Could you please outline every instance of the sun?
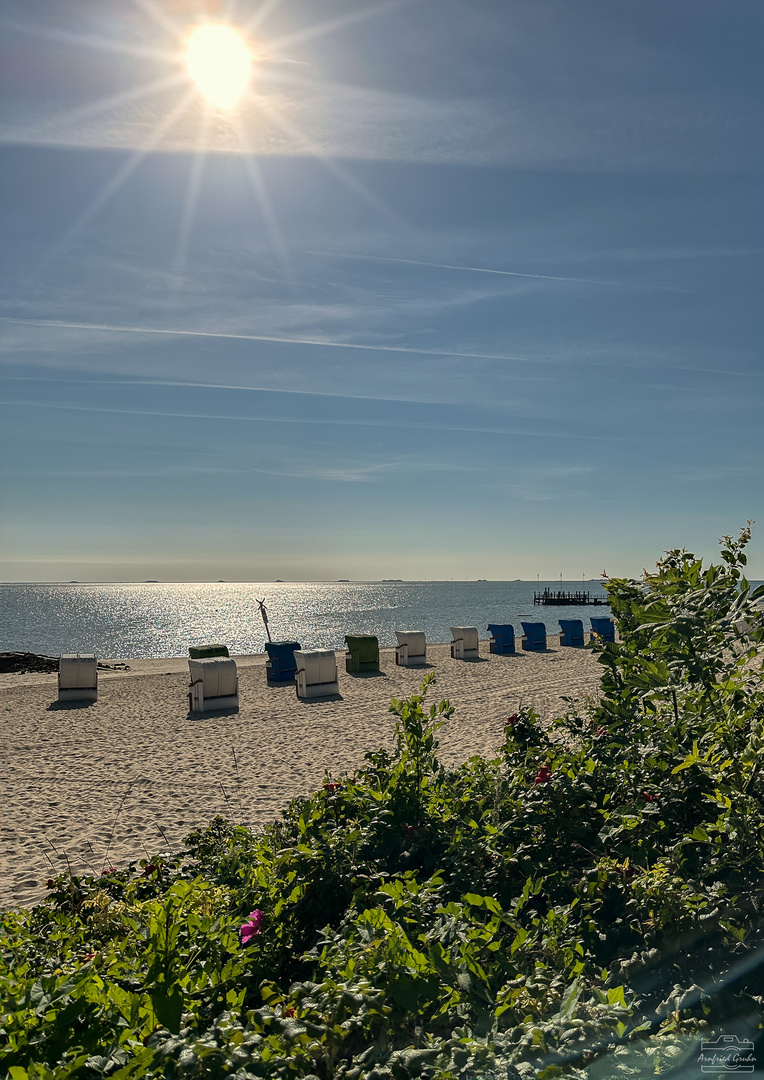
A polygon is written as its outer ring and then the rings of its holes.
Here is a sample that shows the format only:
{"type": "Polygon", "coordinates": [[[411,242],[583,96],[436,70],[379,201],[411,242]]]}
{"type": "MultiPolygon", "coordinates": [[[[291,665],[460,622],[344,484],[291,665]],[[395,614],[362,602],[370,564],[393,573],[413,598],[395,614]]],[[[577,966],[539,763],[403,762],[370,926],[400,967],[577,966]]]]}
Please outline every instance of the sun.
{"type": "Polygon", "coordinates": [[[231,26],[220,24],[204,24],[196,28],[187,40],[186,62],[189,74],[208,103],[217,108],[225,110],[231,110],[242,97],[250,80],[252,61],[250,50],[242,34],[231,26]]]}

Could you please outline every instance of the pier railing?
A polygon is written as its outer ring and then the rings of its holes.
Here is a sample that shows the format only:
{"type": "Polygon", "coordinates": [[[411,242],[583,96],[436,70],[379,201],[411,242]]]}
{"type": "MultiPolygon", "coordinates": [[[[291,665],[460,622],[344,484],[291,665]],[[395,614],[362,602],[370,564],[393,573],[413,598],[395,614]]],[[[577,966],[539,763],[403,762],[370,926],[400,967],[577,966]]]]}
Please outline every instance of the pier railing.
{"type": "Polygon", "coordinates": [[[534,592],[534,605],[576,606],[606,606],[607,598],[603,596],[593,596],[590,592],[581,590],[575,592],[559,590],[555,591],[547,587],[541,592],[534,592]]]}

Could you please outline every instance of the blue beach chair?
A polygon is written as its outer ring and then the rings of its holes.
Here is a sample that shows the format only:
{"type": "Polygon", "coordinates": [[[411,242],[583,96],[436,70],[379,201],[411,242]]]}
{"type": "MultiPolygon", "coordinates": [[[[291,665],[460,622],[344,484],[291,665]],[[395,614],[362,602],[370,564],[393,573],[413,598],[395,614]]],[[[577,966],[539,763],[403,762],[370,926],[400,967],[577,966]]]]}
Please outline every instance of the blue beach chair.
{"type": "Polygon", "coordinates": [[[596,637],[605,642],[615,642],[615,628],[614,619],[605,617],[596,618],[592,616],[591,620],[592,632],[590,637],[590,641],[596,637]]]}
{"type": "Polygon", "coordinates": [[[489,645],[490,653],[507,655],[506,654],[515,654],[515,633],[513,625],[509,624],[489,624],[488,627],[491,637],[489,645]]]}
{"type": "Polygon", "coordinates": [[[579,619],[560,619],[559,622],[561,629],[560,642],[561,646],[581,647],[585,645],[583,622],[579,619]]]}
{"type": "Polygon", "coordinates": [[[279,642],[266,642],[265,647],[268,658],[266,663],[267,683],[294,683],[297,667],[294,652],[301,649],[300,643],[295,641],[281,641],[279,642]]]}
{"type": "Polygon", "coordinates": [[[527,622],[521,621],[521,625],[523,629],[522,645],[522,649],[526,651],[543,651],[547,649],[546,632],[546,625],[542,622],[527,622]]]}

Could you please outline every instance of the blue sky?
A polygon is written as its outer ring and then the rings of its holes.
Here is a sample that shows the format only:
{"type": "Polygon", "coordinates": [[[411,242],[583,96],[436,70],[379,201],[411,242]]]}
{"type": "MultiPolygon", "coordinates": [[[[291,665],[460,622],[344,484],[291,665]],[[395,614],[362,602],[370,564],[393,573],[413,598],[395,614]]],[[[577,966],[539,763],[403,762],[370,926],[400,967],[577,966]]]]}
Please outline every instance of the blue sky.
{"type": "Polygon", "coordinates": [[[720,537],[759,517],[750,552],[752,576],[764,578],[762,303],[764,232],[761,209],[764,9],[759,0],[575,0],[422,0],[360,5],[349,0],[288,0],[211,5],[185,0],[58,0],[54,3],[5,0],[0,7],[0,209],[6,266],[0,297],[2,448],[1,580],[132,580],[589,577],[638,573],[668,547],[685,546],[710,558],[720,537]],[[182,42],[199,19],[228,21],[245,30],[255,59],[251,84],[240,106],[227,114],[209,109],[185,72],[182,42]]]}

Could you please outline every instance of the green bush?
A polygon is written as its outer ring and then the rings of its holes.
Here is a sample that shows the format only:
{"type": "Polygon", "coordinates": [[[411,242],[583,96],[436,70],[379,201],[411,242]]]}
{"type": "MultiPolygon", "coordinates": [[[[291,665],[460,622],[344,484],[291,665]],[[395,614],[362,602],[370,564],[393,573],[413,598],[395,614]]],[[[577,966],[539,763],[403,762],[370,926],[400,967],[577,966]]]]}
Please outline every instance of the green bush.
{"type": "Polygon", "coordinates": [[[371,754],[356,775],[327,780],[310,798],[291,802],[279,821],[259,834],[219,819],[188,837],[182,855],[156,857],[98,877],[53,879],[46,900],[32,910],[3,914],[3,1075],[11,1080],[107,1077],[247,1078],[256,1077],[380,1080],[417,1076],[436,1078],[637,1077],[666,1074],[698,1056],[700,1041],[726,1031],[761,1041],[764,877],[762,621],[743,573],[748,528],[735,540],[724,538],[721,565],[705,568],[688,552],[672,551],[641,581],[610,580],[606,586],[622,640],[595,646],[603,667],[602,698],[588,713],[572,712],[543,729],[530,708],[507,718],[505,741],[491,761],[477,757],[452,770],[438,762],[436,733],[453,712],[448,702],[424,705],[434,677],[425,678],[420,695],[390,705],[398,719],[394,751],[371,754]]]}

